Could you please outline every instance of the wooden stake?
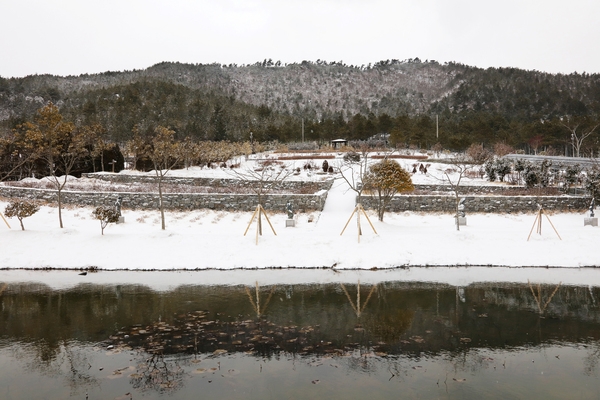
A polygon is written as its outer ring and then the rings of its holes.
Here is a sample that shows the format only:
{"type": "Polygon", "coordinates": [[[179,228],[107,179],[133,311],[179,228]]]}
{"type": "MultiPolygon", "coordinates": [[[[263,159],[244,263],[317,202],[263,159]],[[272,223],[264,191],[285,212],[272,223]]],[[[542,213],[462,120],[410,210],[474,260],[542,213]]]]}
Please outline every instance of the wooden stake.
{"type": "Polygon", "coordinates": [[[260,206],[270,227],[271,227],[272,231],[273,232],[276,237],[277,235],[273,227],[273,226],[270,221],[266,212],[262,206],[260,206]]]}
{"type": "Polygon", "coordinates": [[[356,212],[357,211],[357,207],[356,206],[352,213],[350,217],[344,227],[341,233],[340,232],[340,237],[343,234],[350,221],[352,220],[352,218],[356,212]]]}
{"type": "Polygon", "coordinates": [[[544,214],[546,217],[548,221],[559,238],[561,241],[562,239],[556,229],[551,221],[547,215],[548,214],[544,214]]]}
{"type": "Polygon", "coordinates": [[[373,225],[370,219],[361,204],[360,207],[364,215],[369,223],[375,234],[378,234],[373,225]]]}
{"type": "Polygon", "coordinates": [[[9,224],[2,213],[0,211],[0,215],[5,223],[7,225],[8,229],[12,229],[11,228],[9,224]]]}
{"type": "Polygon", "coordinates": [[[252,216],[247,227],[245,233],[244,231],[244,236],[245,236],[249,229],[257,213],[259,208],[258,209],[258,205],[252,216]]]}
{"type": "MultiPolygon", "coordinates": [[[[529,241],[529,240],[534,228],[535,227],[539,217],[539,210],[537,214],[536,215],[536,219],[535,217],[534,223],[532,227],[528,236],[527,241],[529,241]]],[[[539,229],[538,232],[539,234],[539,229]]]]}

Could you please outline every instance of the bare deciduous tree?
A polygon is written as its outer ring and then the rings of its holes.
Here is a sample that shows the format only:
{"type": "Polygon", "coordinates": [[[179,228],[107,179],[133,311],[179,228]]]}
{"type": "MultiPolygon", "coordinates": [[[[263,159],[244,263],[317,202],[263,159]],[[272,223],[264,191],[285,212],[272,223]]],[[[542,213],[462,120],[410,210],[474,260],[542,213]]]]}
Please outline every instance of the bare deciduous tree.
{"type": "Polygon", "coordinates": [[[258,233],[262,236],[262,209],[265,197],[267,195],[276,189],[284,181],[293,174],[293,170],[286,168],[286,165],[282,163],[274,163],[269,164],[265,164],[255,169],[243,169],[245,170],[229,169],[231,175],[247,183],[249,188],[256,194],[258,206],[258,233]]]}
{"type": "Polygon", "coordinates": [[[180,160],[181,156],[179,149],[179,144],[174,139],[175,131],[162,126],[157,126],[154,130],[154,134],[150,141],[146,154],[153,164],[154,169],[158,183],[159,201],[159,208],[161,216],[161,229],[165,230],[165,217],[164,212],[163,189],[162,185],[165,177],[171,169],[175,167],[180,160]]]}
{"type": "Polygon", "coordinates": [[[573,148],[574,156],[576,157],[580,157],[580,151],[584,140],[594,133],[600,124],[593,124],[586,126],[585,121],[575,120],[571,121],[567,118],[566,120],[560,122],[560,124],[568,130],[571,134],[571,143],[573,148]]]}
{"type": "Polygon", "coordinates": [[[473,167],[474,162],[468,155],[461,155],[452,160],[452,167],[445,169],[447,170],[442,171],[443,177],[440,178],[430,174],[433,177],[441,181],[445,184],[448,184],[455,197],[455,219],[457,231],[460,230],[459,219],[459,210],[461,190],[461,185],[463,178],[465,178],[467,174],[473,167]]]}

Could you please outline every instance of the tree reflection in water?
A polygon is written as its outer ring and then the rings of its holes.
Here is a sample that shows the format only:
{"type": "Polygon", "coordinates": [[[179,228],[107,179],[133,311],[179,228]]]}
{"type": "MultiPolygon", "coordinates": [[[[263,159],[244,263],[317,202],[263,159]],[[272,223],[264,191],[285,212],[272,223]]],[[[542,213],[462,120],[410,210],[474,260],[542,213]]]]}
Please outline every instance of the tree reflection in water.
{"type": "Polygon", "coordinates": [[[542,315],[544,314],[548,306],[557,292],[560,287],[562,282],[559,282],[553,291],[545,302],[543,301],[542,296],[543,298],[542,292],[541,285],[537,283],[537,294],[531,283],[528,280],[529,287],[538,307],[539,314],[542,315]]]}
{"type": "Polygon", "coordinates": [[[144,391],[153,390],[161,393],[171,393],[176,391],[183,387],[186,375],[184,370],[175,358],[168,359],[163,354],[152,354],[150,357],[137,364],[137,368],[136,372],[130,376],[130,382],[135,389],[139,389],[144,391]]]}
{"type": "Polygon", "coordinates": [[[72,396],[100,385],[98,379],[91,374],[92,355],[87,352],[76,341],[62,340],[54,346],[43,340],[42,340],[19,350],[15,349],[14,355],[16,359],[20,359],[25,361],[25,369],[29,371],[34,371],[53,378],[62,380],[65,386],[69,387],[72,396]]]}
{"type": "MultiPolygon", "coordinates": [[[[229,285],[216,286],[186,285],[167,291],[154,291],[141,285],[87,285],[59,291],[38,285],[0,283],[0,337],[13,343],[27,369],[60,378],[77,394],[107,377],[94,365],[92,344],[101,342],[123,352],[136,351],[140,356],[135,373],[128,378],[133,388],[168,394],[180,390],[193,371],[192,363],[211,359],[233,363],[242,359],[271,360],[288,360],[292,363],[327,367],[333,364],[344,374],[385,375],[384,380],[409,380],[428,369],[426,359],[443,360],[445,369],[438,383],[442,387],[445,372],[449,382],[462,382],[466,375],[504,366],[504,360],[494,354],[554,348],[557,344],[582,349],[588,354],[580,371],[591,376],[598,375],[600,311],[596,300],[600,295],[600,287],[503,283],[478,283],[460,287],[450,285],[414,282],[381,282],[375,285],[340,283],[264,286],[255,281],[250,285],[229,285]]],[[[566,362],[566,352],[559,357],[566,362]]]]}
{"type": "Polygon", "coordinates": [[[264,313],[271,299],[276,288],[276,285],[273,286],[265,303],[261,310],[259,285],[258,281],[256,281],[255,286],[255,290],[256,302],[252,297],[250,290],[246,285],[245,290],[247,294],[250,302],[256,314],[257,318],[261,317],[262,313],[264,313]]]}

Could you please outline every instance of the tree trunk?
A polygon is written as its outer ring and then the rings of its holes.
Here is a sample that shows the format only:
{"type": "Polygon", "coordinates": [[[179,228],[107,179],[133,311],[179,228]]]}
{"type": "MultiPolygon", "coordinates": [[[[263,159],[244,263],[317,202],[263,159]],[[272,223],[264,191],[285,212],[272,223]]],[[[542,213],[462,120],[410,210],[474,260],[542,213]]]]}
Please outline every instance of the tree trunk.
{"type": "Polygon", "coordinates": [[[62,189],[60,186],[57,191],[58,208],[59,224],[61,229],[63,228],[62,213],[62,189]]]}
{"type": "Polygon", "coordinates": [[[262,207],[259,203],[258,219],[257,221],[258,227],[257,225],[258,231],[260,236],[262,236],[262,207]]]}
{"type": "Polygon", "coordinates": [[[378,190],[378,209],[377,209],[379,221],[383,222],[384,215],[386,206],[385,196],[382,194],[380,190],[378,190]]]}
{"type": "Polygon", "coordinates": [[[456,229],[458,231],[460,230],[459,217],[459,197],[457,192],[456,197],[455,215],[456,229]]]}
{"type": "Polygon", "coordinates": [[[161,226],[162,230],[165,230],[165,219],[163,203],[162,186],[162,175],[158,175],[158,173],[157,172],[158,181],[159,201],[159,208],[161,216],[161,226]]]}

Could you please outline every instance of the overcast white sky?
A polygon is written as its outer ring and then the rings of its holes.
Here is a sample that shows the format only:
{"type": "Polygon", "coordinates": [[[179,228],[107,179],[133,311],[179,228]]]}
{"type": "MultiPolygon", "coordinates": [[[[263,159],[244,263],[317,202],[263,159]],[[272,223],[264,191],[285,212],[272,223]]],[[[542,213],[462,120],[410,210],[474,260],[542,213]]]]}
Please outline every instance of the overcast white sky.
{"type": "Polygon", "coordinates": [[[388,59],[405,59],[418,57],[422,60],[453,61],[480,67],[513,67],[557,73],[585,72],[600,73],[600,20],[600,1],[596,0],[239,0],[17,0],[0,0],[0,77],[18,77],[34,74],[78,75],[84,73],[143,69],[162,61],[197,63],[247,64],[269,58],[287,63],[321,59],[361,65],[388,59]]]}

